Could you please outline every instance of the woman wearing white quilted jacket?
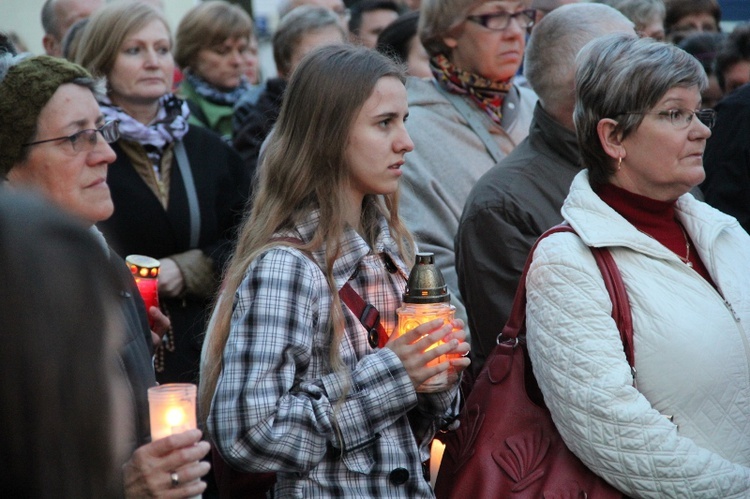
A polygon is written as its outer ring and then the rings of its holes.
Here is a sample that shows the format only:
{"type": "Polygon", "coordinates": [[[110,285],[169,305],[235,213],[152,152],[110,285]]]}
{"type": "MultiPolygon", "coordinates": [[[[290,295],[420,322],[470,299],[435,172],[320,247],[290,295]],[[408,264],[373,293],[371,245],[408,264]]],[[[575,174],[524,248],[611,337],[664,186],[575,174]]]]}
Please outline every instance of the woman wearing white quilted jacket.
{"type": "Polygon", "coordinates": [[[537,247],[527,281],[528,346],[535,374],[555,422],[566,444],[585,464],[629,497],[750,498],[750,238],[736,220],[695,199],[688,191],[704,179],[702,155],[715,117],[713,111],[701,111],[701,93],[707,81],[698,61],[671,45],[620,35],[595,40],[582,50],[577,59],[575,121],[584,169],[575,179],[561,213],[578,234],[560,233],[547,238],[537,247]],[[632,309],[636,375],[631,373],[611,311],[611,302],[593,257],[587,246],[608,247],[621,271],[632,309]]]}

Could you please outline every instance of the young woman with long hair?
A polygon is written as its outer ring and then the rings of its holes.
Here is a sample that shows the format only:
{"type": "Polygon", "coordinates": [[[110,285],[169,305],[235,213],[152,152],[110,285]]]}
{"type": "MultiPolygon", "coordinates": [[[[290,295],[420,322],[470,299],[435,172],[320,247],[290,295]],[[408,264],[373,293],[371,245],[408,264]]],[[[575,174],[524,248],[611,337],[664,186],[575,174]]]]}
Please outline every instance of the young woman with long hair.
{"type": "Polygon", "coordinates": [[[278,473],[274,493],[281,497],[364,496],[431,497],[433,493],[421,470],[432,434],[457,412],[458,387],[434,394],[417,394],[416,388],[430,377],[453,366],[459,373],[469,365],[463,323],[429,322],[396,339],[394,334],[382,349],[368,341],[368,333],[338,294],[347,281],[360,296],[378,309],[384,330],[393,331],[415,245],[398,216],[398,186],[405,154],[414,148],[404,125],[408,112],[403,70],[384,56],[368,49],[340,45],[322,48],[309,55],[293,73],[260,173],[258,190],[225,277],[224,286],[207,335],[201,371],[201,409],[217,449],[232,466],[242,471],[278,473]],[[426,364],[445,353],[458,354],[457,358],[432,367],[426,364]],[[438,339],[446,342],[427,351],[438,339]]]}

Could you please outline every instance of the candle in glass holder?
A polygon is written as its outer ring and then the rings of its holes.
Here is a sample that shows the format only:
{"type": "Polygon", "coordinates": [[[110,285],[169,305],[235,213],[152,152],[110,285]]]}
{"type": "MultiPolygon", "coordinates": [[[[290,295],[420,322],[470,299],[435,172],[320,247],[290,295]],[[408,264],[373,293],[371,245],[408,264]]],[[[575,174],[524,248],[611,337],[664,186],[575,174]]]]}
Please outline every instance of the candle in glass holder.
{"type": "Polygon", "coordinates": [[[175,383],[171,384],[165,384],[149,388],[148,393],[151,433],[152,440],[157,440],[178,433],[197,428],[196,411],[196,397],[197,389],[196,385],[187,383],[175,383]]]}
{"type": "Polygon", "coordinates": [[[159,260],[147,256],[139,255],[130,255],[126,257],[126,262],[130,270],[133,275],[140,294],[144,302],[149,320],[149,324],[153,327],[153,322],[148,312],[152,306],[159,307],[158,288],[158,277],[160,268],[160,264],[159,260]]]}
{"type": "MultiPolygon", "coordinates": [[[[424,323],[440,318],[448,324],[455,318],[455,307],[450,304],[450,295],[441,272],[434,264],[434,253],[417,253],[415,264],[411,271],[403,297],[403,305],[397,310],[398,318],[398,325],[396,333],[400,336],[424,323]]],[[[432,377],[417,388],[418,392],[427,393],[443,391],[448,389],[457,381],[457,374],[451,366],[448,370],[432,377]]],[[[443,355],[430,362],[429,366],[436,365],[448,359],[452,355],[443,355]]],[[[426,350],[432,349],[445,343],[440,339],[426,350]]]]}
{"type": "MultiPolygon", "coordinates": [[[[180,433],[197,428],[196,403],[197,386],[189,383],[175,383],[155,386],[148,389],[148,394],[151,434],[152,441],[164,438],[174,434],[180,433]]],[[[201,499],[200,494],[189,499],[201,499]]]]}

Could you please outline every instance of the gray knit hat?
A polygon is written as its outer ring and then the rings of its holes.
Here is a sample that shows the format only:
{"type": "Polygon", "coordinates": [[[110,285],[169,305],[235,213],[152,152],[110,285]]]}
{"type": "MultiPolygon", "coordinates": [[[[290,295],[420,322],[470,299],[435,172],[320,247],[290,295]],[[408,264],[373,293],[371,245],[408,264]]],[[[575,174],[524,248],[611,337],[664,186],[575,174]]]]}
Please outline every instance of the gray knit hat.
{"type": "Polygon", "coordinates": [[[38,116],[60,86],[80,78],[91,79],[91,75],[83,68],[66,60],[45,55],[18,60],[7,55],[0,58],[0,123],[0,175],[5,176],[12,167],[24,157],[23,144],[31,141],[36,131],[38,116]]]}

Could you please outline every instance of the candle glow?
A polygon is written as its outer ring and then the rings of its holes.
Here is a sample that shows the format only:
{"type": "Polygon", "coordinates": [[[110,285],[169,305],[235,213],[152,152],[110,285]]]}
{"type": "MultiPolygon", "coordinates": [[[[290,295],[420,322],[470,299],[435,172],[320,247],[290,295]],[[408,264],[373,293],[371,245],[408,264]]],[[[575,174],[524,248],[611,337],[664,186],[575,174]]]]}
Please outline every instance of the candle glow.
{"type": "Polygon", "coordinates": [[[166,384],[150,388],[148,391],[151,431],[152,440],[157,440],[178,433],[197,428],[196,409],[195,405],[197,386],[192,384],[174,383],[176,384],[166,384]]]}

